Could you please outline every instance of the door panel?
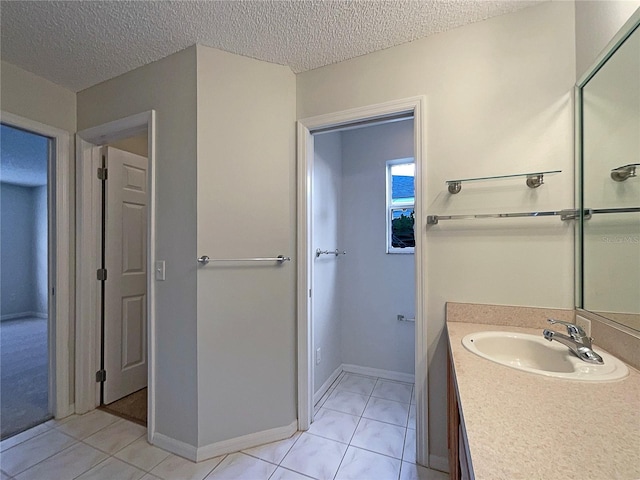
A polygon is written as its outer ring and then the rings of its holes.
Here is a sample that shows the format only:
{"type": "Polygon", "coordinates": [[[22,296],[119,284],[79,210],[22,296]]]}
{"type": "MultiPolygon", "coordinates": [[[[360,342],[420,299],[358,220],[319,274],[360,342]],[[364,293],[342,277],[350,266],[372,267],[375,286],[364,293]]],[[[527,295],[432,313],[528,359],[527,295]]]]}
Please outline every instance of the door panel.
{"type": "Polygon", "coordinates": [[[106,182],[106,213],[105,261],[107,272],[105,287],[105,366],[107,374],[104,386],[104,403],[108,404],[147,386],[147,311],[146,307],[147,269],[147,158],[109,147],[105,147],[103,152],[108,170],[108,178],[106,182]]]}

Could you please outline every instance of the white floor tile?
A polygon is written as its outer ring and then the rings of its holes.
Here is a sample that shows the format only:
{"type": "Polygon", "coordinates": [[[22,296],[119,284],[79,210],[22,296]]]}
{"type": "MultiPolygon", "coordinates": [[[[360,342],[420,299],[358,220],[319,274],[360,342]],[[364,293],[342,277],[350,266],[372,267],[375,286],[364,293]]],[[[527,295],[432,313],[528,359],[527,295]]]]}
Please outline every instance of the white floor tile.
{"type": "Polygon", "coordinates": [[[121,450],[114,455],[116,457],[141,469],[147,471],[151,470],[170,455],[170,453],[149,444],[144,436],[121,450]]]}
{"type": "Polygon", "coordinates": [[[10,476],[3,471],[0,470],[0,479],[3,480],[11,480],[14,478],[10,476]]]}
{"type": "Polygon", "coordinates": [[[410,403],[413,388],[410,384],[406,384],[389,381],[378,379],[375,387],[371,395],[375,397],[405,403],[410,403]]]}
{"type": "Polygon", "coordinates": [[[82,474],[109,457],[100,451],[82,443],[78,443],[73,446],[39,463],[27,470],[16,476],[16,480],[38,480],[54,478],[58,480],[73,479],[82,474]]]}
{"type": "Polygon", "coordinates": [[[401,461],[396,459],[350,446],[347,451],[335,478],[335,480],[360,480],[364,479],[387,480],[397,480],[400,470],[401,461]]]}
{"type": "Polygon", "coordinates": [[[339,390],[347,391],[349,392],[367,396],[371,395],[376,383],[376,378],[368,377],[347,373],[336,387],[339,390]]]}
{"type": "Polygon", "coordinates": [[[76,480],[138,480],[145,476],[146,472],[113,457],[110,457],[94,467],[77,478],[76,480]]]}
{"type": "Polygon", "coordinates": [[[39,435],[50,430],[51,426],[50,428],[45,422],[32,428],[4,440],[0,442],[0,452],[4,451],[39,435]]]}
{"type": "Polygon", "coordinates": [[[400,477],[400,480],[449,480],[449,474],[444,473],[426,468],[419,465],[405,462],[402,462],[400,477]]]}
{"type": "Polygon", "coordinates": [[[247,479],[258,480],[268,480],[278,466],[241,453],[236,453],[227,456],[206,478],[209,480],[243,480],[247,479]]]}
{"type": "Polygon", "coordinates": [[[406,427],[410,405],[408,403],[404,403],[373,397],[371,397],[363,413],[363,417],[397,425],[399,426],[406,427]]]}
{"type": "Polygon", "coordinates": [[[308,480],[312,478],[290,470],[286,469],[282,467],[278,467],[270,478],[269,480],[308,480]]]}
{"type": "Polygon", "coordinates": [[[349,443],[354,433],[359,421],[359,417],[341,412],[327,409],[321,408],[310,427],[308,433],[316,435],[344,443],[349,443]]]}
{"type": "Polygon", "coordinates": [[[69,447],[78,441],[69,436],[55,430],[51,430],[19,444],[14,447],[2,452],[2,470],[13,476],[31,467],[41,461],[69,447]]]}
{"type": "Polygon", "coordinates": [[[146,434],[147,430],[145,427],[125,420],[119,420],[86,438],[84,442],[100,450],[112,455],[123,448],[136,440],[146,434]]]}
{"type": "Polygon", "coordinates": [[[82,415],[78,416],[57,427],[57,430],[69,435],[77,439],[82,440],[104,428],[120,420],[119,418],[100,410],[94,410],[82,415]]]}
{"type": "Polygon", "coordinates": [[[352,440],[351,445],[378,453],[396,458],[401,460],[402,455],[406,428],[377,421],[363,418],[359,424],[352,440]]]}
{"type": "Polygon", "coordinates": [[[140,479],[141,480],[163,480],[151,474],[146,474],[145,476],[140,479]]]}
{"type": "Polygon", "coordinates": [[[279,464],[300,436],[300,432],[296,432],[291,438],[263,445],[242,451],[242,452],[274,464],[279,464]]]}
{"type": "Polygon", "coordinates": [[[328,480],[332,479],[337,471],[343,456],[347,448],[347,445],[327,439],[309,434],[303,433],[299,439],[282,461],[281,466],[299,473],[321,480],[328,480]]]}
{"type": "Polygon", "coordinates": [[[412,404],[410,407],[408,420],[407,424],[407,428],[416,430],[416,405],[412,404]]]}
{"type": "Polygon", "coordinates": [[[404,449],[402,459],[404,462],[415,463],[416,461],[416,431],[411,429],[407,429],[404,445],[404,449]]]}
{"type": "Polygon", "coordinates": [[[151,473],[165,480],[202,480],[223,460],[224,456],[216,457],[212,459],[196,463],[178,456],[171,454],[151,471],[151,473]]]}
{"type": "Polygon", "coordinates": [[[323,408],[340,411],[351,415],[360,416],[364,410],[365,407],[368,400],[368,396],[365,396],[336,389],[330,396],[324,404],[323,408]]]}

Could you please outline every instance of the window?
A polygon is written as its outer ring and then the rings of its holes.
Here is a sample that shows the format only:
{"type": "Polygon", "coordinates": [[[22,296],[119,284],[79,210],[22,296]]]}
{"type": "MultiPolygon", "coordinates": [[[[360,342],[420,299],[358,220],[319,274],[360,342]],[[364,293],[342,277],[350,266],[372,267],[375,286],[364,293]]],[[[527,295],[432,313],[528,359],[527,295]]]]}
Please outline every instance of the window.
{"type": "Polygon", "coordinates": [[[387,253],[414,253],[415,242],[414,231],[415,175],[415,164],[413,158],[409,159],[387,161],[387,253]]]}

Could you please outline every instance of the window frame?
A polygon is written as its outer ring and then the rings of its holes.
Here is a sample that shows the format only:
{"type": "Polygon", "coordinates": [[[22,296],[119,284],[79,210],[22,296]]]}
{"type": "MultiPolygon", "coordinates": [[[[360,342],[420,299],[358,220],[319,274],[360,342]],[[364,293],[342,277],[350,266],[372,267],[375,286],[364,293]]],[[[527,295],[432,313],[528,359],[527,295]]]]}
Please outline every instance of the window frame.
{"type": "MultiPolygon", "coordinates": [[[[386,161],[385,167],[386,183],[386,195],[385,206],[386,226],[385,230],[386,234],[386,240],[385,242],[387,254],[415,254],[415,247],[392,247],[392,230],[393,210],[412,208],[415,216],[415,169],[414,172],[414,193],[413,202],[399,201],[393,201],[392,196],[392,177],[391,170],[393,166],[405,164],[411,164],[415,166],[415,157],[408,157],[404,158],[396,159],[386,161]]],[[[414,241],[415,239],[415,220],[414,222],[414,241]]]]}

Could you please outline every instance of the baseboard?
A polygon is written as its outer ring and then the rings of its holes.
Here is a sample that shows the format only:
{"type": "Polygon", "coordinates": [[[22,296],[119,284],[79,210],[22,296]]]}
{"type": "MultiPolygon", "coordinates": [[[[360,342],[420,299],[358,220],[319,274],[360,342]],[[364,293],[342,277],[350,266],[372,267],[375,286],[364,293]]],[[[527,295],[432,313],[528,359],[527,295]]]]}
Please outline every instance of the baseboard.
{"type": "Polygon", "coordinates": [[[222,455],[236,452],[268,443],[289,438],[297,431],[298,422],[296,420],[288,425],[250,434],[201,447],[197,449],[195,461],[202,461],[222,455]]]}
{"type": "Polygon", "coordinates": [[[430,462],[429,468],[440,471],[444,472],[449,473],[449,467],[448,458],[429,454],[429,464],[430,462]]]}
{"type": "Polygon", "coordinates": [[[0,316],[0,321],[10,320],[31,317],[42,318],[46,319],[49,316],[45,313],[33,312],[29,311],[27,312],[23,312],[11,314],[7,314],[0,316]]]}
{"type": "Polygon", "coordinates": [[[348,364],[343,364],[342,369],[346,372],[370,376],[396,381],[408,383],[415,383],[415,375],[392,371],[348,364]]]}
{"type": "Polygon", "coordinates": [[[315,406],[327,391],[333,383],[343,371],[343,366],[341,365],[336,368],[336,369],[323,384],[319,389],[314,395],[313,400],[313,405],[315,406]]]}
{"type": "Polygon", "coordinates": [[[155,446],[167,451],[195,462],[197,461],[197,447],[191,445],[180,441],[159,433],[154,433],[152,439],[151,443],[155,446]]]}

